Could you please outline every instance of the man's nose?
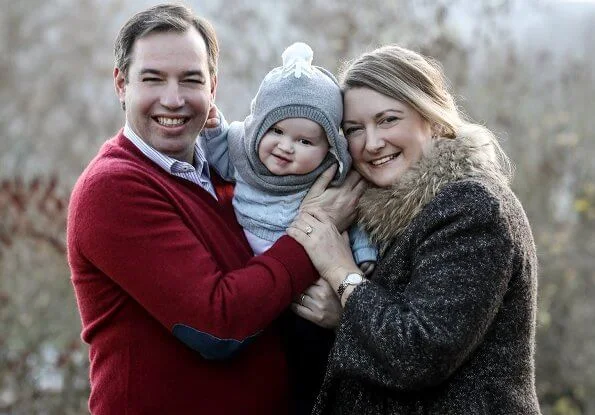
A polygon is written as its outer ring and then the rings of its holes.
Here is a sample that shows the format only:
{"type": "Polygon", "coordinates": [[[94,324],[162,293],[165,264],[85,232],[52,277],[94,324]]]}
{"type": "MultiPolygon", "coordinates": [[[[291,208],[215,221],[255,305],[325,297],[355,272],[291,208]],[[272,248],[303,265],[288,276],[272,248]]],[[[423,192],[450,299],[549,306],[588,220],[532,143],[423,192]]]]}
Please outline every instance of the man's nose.
{"type": "Polygon", "coordinates": [[[184,104],[184,98],[177,83],[178,82],[169,82],[166,86],[161,96],[161,104],[165,107],[169,109],[176,109],[182,107],[184,104]]]}

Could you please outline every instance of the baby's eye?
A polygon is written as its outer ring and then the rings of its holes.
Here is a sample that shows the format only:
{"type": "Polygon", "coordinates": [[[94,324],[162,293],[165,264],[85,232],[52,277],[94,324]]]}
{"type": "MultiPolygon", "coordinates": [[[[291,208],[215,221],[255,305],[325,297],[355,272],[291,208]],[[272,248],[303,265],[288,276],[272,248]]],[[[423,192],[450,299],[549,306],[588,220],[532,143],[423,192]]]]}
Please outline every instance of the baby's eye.
{"type": "Polygon", "coordinates": [[[300,139],[299,142],[304,145],[309,146],[313,144],[310,140],[304,139],[300,139]]]}
{"type": "Polygon", "coordinates": [[[276,127],[272,127],[270,131],[274,133],[274,134],[281,135],[283,134],[283,132],[280,128],[276,127]]]}

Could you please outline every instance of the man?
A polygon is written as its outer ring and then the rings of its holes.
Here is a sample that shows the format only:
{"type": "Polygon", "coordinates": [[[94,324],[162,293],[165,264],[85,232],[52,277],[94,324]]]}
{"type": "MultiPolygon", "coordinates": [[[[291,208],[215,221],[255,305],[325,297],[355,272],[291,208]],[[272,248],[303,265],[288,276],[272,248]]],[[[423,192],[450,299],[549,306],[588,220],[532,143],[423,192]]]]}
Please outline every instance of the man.
{"type": "MultiPolygon", "coordinates": [[[[68,257],[83,327],[82,339],[89,344],[91,392],[88,406],[93,414],[183,414],[187,413],[224,414],[279,414],[288,412],[289,400],[287,369],[279,333],[272,321],[318,277],[301,245],[285,235],[267,253],[254,258],[234,215],[230,195],[218,177],[210,172],[196,137],[204,125],[215,96],[218,46],[212,26],[181,5],[159,5],[136,14],[123,26],[116,41],[114,80],[117,93],[126,114],[126,126],[103,146],[80,177],[72,193],[68,219],[68,257]]],[[[354,200],[363,191],[358,179],[350,178],[352,190],[334,198],[337,221],[343,229],[352,217],[354,200]]],[[[325,208],[324,197],[315,197],[313,203],[325,208]]]]}

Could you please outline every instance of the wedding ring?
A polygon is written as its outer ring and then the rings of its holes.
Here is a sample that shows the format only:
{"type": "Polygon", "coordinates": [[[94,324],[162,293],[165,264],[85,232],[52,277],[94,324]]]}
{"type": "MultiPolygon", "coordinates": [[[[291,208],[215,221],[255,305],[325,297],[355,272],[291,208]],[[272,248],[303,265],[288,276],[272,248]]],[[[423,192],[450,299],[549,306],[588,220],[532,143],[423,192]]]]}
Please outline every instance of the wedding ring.
{"type": "Polygon", "coordinates": [[[308,225],[305,230],[306,235],[310,235],[313,231],[313,228],[309,225],[308,225]]]}
{"type": "Polygon", "coordinates": [[[300,298],[300,305],[304,306],[304,300],[306,296],[305,292],[304,294],[303,292],[300,298]]]}

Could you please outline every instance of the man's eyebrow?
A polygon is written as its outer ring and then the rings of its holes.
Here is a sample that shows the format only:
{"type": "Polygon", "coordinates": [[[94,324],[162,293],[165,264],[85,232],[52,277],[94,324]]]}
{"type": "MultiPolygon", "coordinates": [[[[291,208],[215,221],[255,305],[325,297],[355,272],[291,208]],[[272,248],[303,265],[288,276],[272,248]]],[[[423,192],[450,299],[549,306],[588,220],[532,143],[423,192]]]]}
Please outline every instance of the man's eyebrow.
{"type": "MultiPolygon", "coordinates": [[[[145,68],[140,71],[140,75],[148,74],[152,74],[161,76],[165,75],[165,73],[156,69],[149,68],[145,68]]],[[[204,75],[203,71],[199,70],[190,70],[182,73],[183,77],[188,77],[195,76],[204,77],[204,75]]]]}
{"type": "Polygon", "coordinates": [[[183,72],[183,76],[186,77],[196,76],[203,77],[205,76],[202,70],[189,70],[191,71],[187,71],[183,72]]]}
{"type": "Polygon", "coordinates": [[[163,75],[163,72],[155,69],[148,68],[144,68],[138,73],[141,75],[148,74],[163,75]]]}

